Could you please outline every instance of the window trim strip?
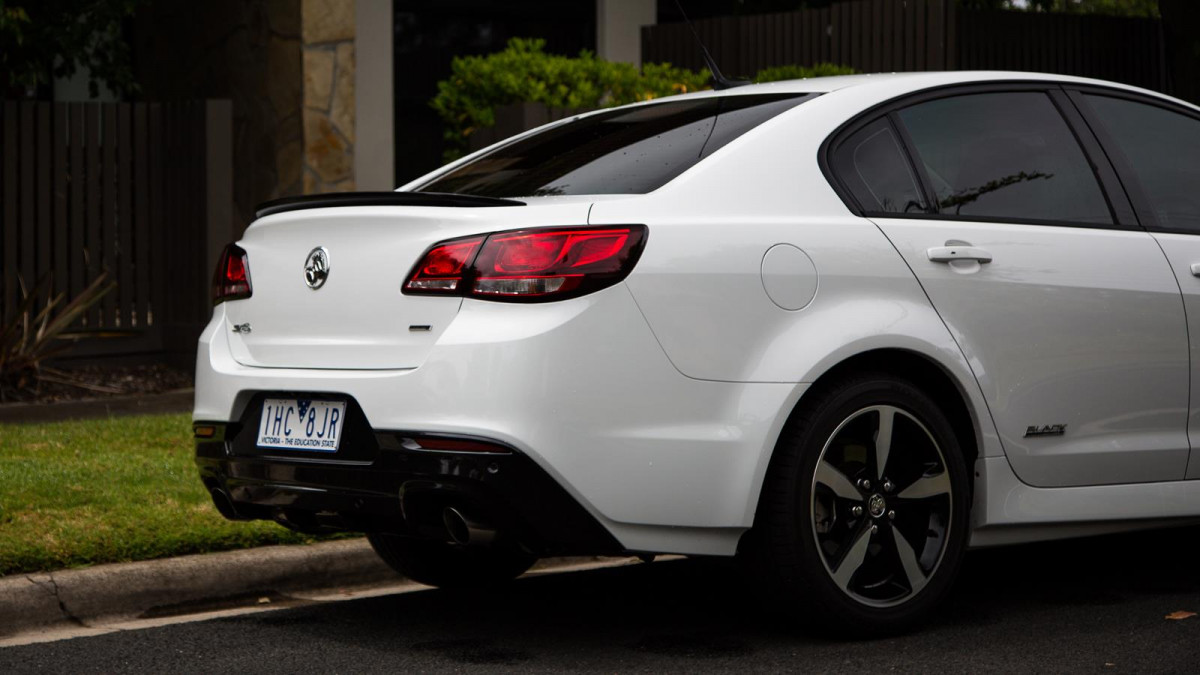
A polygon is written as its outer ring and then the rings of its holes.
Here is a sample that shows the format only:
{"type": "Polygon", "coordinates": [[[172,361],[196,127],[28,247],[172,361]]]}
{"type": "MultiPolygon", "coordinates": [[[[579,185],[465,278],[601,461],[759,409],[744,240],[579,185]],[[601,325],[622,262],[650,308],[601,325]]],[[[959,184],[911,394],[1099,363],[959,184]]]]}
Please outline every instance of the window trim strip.
{"type": "Polygon", "coordinates": [[[915,144],[899,117],[899,109],[893,109],[886,114],[886,118],[902,147],[902,151],[909,166],[911,174],[917,181],[926,203],[926,210],[924,215],[936,215],[939,209],[936,192],[932,188],[933,183],[928,174],[924,163],[916,162],[915,144]]]}
{"type": "Polygon", "coordinates": [[[1140,227],[1139,221],[1123,186],[1117,178],[1116,172],[1110,160],[1092,131],[1061,87],[1048,92],[1052,101],[1070,128],[1090,165],[1107,203],[1114,222],[1124,224],[1136,229],[1140,227]]]}
{"type": "Polygon", "coordinates": [[[1116,140],[1107,129],[1087,100],[1086,95],[1092,95],[1123,99],[1161,109],[1200,121],[1200,112],[1169,100],[1136,92],[1091,85],[1064,85],[1063,89],[1076,108],[1084,122],[1096,137],[1102,149],[1113,167],[1117,179],[1127,194],[1137,218],[1147,231],[1161,233],[1200,235],[1196,230],[1166,227],[1160,224],[1150,202],[1149,196],[1127,157],[1116,140]]]}

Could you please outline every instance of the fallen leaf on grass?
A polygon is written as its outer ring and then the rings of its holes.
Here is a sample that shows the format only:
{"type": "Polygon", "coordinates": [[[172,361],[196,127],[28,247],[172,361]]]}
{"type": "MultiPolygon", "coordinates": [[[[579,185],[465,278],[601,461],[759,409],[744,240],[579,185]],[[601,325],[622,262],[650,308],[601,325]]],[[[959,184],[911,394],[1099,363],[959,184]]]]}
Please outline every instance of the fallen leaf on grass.
{"type": "Polygon", "coordinates": [[[1164,618],[1168,620],[1182,620],[1196,616],[1196,612],[1182,610],[1178,610],[1167,615],[1164,618]]]}

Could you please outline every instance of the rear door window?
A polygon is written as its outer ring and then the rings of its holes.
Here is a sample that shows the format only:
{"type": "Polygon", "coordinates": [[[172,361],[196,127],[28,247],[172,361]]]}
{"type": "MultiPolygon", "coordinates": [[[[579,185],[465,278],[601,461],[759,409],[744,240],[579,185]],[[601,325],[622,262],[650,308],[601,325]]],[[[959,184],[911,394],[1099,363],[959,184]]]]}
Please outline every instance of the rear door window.
{"type": "Polygon", "coordinates": [[[833,156],[834,169],[840,181],[852,194],[865,214],[920,213],[926,211],[926,204],[905,151],[892,126],[886,118],[882,118],[853,133],[839,145],[833,156]]]}
{"type": "Polygon", "coordinates": [[[455,193],[495,197],[517,197],[584,194],[642,194],[657,189],[731,141],[765,121],[818,94],[755,94],[671,101],[602,112],[562,124],[502,146],[463,165],[420,187],[419,191],[455,193]]]}
{"type": "Polygon", "coordinates": [[[954,96],[917,104],[899,111],[898,116],[907,130],[937,198],[937,210],[944,215],[1023,222],[1052,221],[1075,223],[1112,224],[1112,216],[1093,170],[1068,125],[1047,94],[1040,92],[998,92],[954,96]]]}
{"type": "Polygon", "coordinates": [[[1151,105],[1120,98],[1098,95],[1086,95],[1086,100],[1134,171],[1146,195],[1160,228],[1189,233],[1200,233],[1200,121],[1189,116],[1151,105]]]}

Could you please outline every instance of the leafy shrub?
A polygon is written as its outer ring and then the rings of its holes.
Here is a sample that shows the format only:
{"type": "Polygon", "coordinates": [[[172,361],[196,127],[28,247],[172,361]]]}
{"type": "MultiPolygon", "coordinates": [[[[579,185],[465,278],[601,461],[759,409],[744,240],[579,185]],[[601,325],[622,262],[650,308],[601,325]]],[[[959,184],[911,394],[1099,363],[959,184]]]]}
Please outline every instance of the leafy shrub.
{"type": "Polygon", "coordinates": [[[539,102],[553,107],[590,109],[612,106],[708,88],[708,75],[665,64],[646,64],[640,73],[632,64],[603,61],[585,50],[576,58],[544,53],[545,40],[512,38],[503,51],[481,56],[455,57],[450,78],[438,83],[438,93],[430,103],[446,123],[447,161],[457,158],[466,147],[468,137],[478,129],[494,125],[495,107],[518,102],[539,102]]]}
{"type": "Polygon", "coordinates": [[[132,45],[128,42],[125,27],[145,0],[0,0],[0,88],[19,88],[32,90],[52,84],[56,78],[67,78],[80,71],[87,76],[90,96],[98,97],[101,83],[120,96],[136,93],[139,89],[131,64],[132,45]]]}
{"type": "MultiPolygon", "coordinates": [[[[504,50],[487,55],[456,57],[451,63],[451,77],[438,83],[438,93],[430,103],[445,123],[445,162],[458,158],[468,146],[468,139],[475,131],[494,125],[496,107],[522,102],[542,103],[555,108],[593,109],[620,105],[711,88],[709,73],[674,66],[668,63],[645,63],[640,70],[631,64],[605,61],[585,50],[574,58],[544,52],[545,41],[540,39],[512,38],[504,50]]],[[[787,66],[764,69],[755,78],[756,82],[853,73],[854,69],[830,64],[819,64],[812,67],[787,66]]]]}
{"type": "Polygon", "coordinates": [[[858,72],[851,67],[838,65],[830,63],[819,63],[810,67],[806,66],[790,65],[770,67],[760,70],[752,80],[758,83],[797,79],[854,74],[858,72]]]}

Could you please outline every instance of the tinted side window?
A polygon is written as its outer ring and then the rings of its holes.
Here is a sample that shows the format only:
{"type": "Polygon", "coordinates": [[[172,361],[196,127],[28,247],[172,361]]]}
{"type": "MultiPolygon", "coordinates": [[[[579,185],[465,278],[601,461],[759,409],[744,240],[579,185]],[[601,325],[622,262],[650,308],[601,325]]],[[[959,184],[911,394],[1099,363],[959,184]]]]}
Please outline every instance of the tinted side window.
{"type": "Polygon", "coordinates": [[[1080,146],[1048,95],[1040,92],[1004,92],[957,96],[915,105],[898,113],[910,134],[936,192],[939,212],[946,214],[1012,220],[1045,220],[1091,223],[1112,223],[1111,215],[1096,178],[1080,146]]]}
{"type": "Polygon", "coordinates": [[[420,187],[419,191],[462,193],[481,196],[508,197],[590,194],[640,194],[655,190],[759,124],[815,96],[811,94],[754,94],[672,101],[606,111],[559,125],[500,147],[457,168],[420,187]]]}
{"type": "Polygon", "coordinates": [[[1200,233],[1200,121],[1184,115],[1149,105],[1112,97],[1087,95],[1087,99],[1094,112],[1130,163],[1140,182],[1161,227],[1200,233]]]}
{"type": "Polygon", "coordinates": [[[918,213],[926,211],[926,205],[904,150],[891,125],[886,119],[880,119],[855,132],[838,146],[833,159],[834,169],[841,181],[852,194],[865,212],[902,213],[918,213]]]}

